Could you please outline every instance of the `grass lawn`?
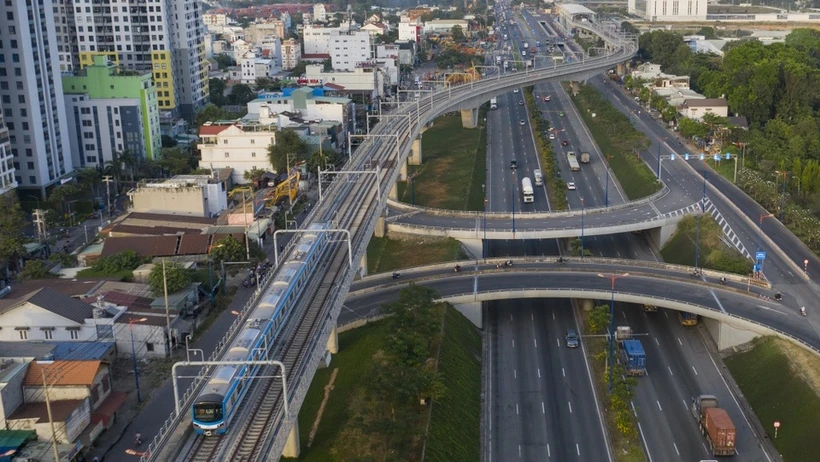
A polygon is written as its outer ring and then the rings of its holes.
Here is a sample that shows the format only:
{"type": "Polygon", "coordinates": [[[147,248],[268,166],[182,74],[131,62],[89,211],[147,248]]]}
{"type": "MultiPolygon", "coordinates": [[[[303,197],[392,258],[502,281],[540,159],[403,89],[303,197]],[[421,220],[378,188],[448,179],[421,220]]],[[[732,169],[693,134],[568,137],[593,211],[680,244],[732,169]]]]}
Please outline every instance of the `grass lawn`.
{"type": "MultiPolygon", "coordinates": [[[[734,180],[735,164],[735,160],[722,160],[716,163],[713,159],[709,159],[704,162],[716,172],[727,179],[731,182],[735,181],[734,180]]],[[[740,176],[740,172],[738,169],[738,177],[740,176]]]]}
{"type": "Polygon", "coordinates": [[[648,196],[661,189],[661,184],[656,180],[655,175],[639,157],[635,155],[633,150],[647,139],[643,134],[635,130],[626,116],[616,109],[598,93],[595,88],[588,86],[582,86],[577,96],[570,94],[572,99],[594,139],[605,156],[610,156],[609,163],[613,174],[619,181],[625,193],[630,200],[635,200],[648,196]],[[591,117],[594,112],[596,117],[591,117]]]}
{"type": "Polygon", "coordinates": [[[442,398],[434,402],[426,445],[425,460],[446,462],[455,461],[480,461],[480,425],[481,405],[480,401],[481,383],[481,338],[475,326],[455,309],[448,306],[445,315],[444,335],[439,359],[438,370],[442,372],[446,392],[442,398]]]}
{"type": "MultiPolygon", "coordinates": [[[[482,122],[477,129],[462,128],[460,114],[441,116],[434,121],[434,125],[423,134],[422,145],[422,166],[408,166],[408,174],[414,177],[413,185],[406,182],[399,182],[399,200],[417,205],[456,210],[483,210],[483,198],[482,186],[485,182],[486,166],[486,131],[482,122]]],[[[486,104],[479,110],[479,121],[486,116],[486,104]]]]}
{"type": "Polygon", "coordinates": [[[817,422],[820,415],[820,375],[820,360],[806,352],[795,352],[797,348],[772,338],[759,339],[752,350],[732,355],[724,361],[785,461],[801,461],[818,460],[817,444],[820,439],[820,427],[817,422]],[[774,440],[773,421],[781,421],[781,426],[774,440]]]}
{"type": "Polygon", "coordinates": [[[114,279],[122,281],[133,281],[133,272],[130,270],[123,270],[116,273],[109,273],[102,271],[97,271],[90,267],[77,272],[76,277],[79,278],[107,278],[114,279]]]}
{"type": "Polygon", "coordinates": [[[425,265],[465,259],[467,257],[457,240],[449,238],[419,237],[414,236],[406,239],[371,238],[367,250],[368,272],[372,274],[425,265]]]}
{"type": "Polygon", "coordinates": [[[334,460],[330,452],[335,437],[344,426],[349,416],[347,397],[353,395],[355,389],[366,379],[365,374],[371,366],[371,358],[380,347],[385,333],[385,322],[375,322],[339,335],[339,353],[333,356],[330,368],[318,369],[299,413],[299,421],[300,441],[302,452],[298,460],[324,462],[334,460]],[[307,444],[311,429],[324,396],[324,388],[328,383],[332,372],[335,367],[339,370],[327,402],[312,445],[309,449],[307,444]]]}
{"type": "Polygon", "coordinates": [[[712,217],[707,215],[701,218],[700,234],[698,238],[695,217],[686,217],[678,225],[678,229],[660,251],[664,262],[690,266],[694,266],[697,238],[700,243],[698,266],[704,268],[746,275],[752,271],[752,262],[744,257],[733,247],[728,246],[720,239],[723,235],[722,231],[712,217]]]}

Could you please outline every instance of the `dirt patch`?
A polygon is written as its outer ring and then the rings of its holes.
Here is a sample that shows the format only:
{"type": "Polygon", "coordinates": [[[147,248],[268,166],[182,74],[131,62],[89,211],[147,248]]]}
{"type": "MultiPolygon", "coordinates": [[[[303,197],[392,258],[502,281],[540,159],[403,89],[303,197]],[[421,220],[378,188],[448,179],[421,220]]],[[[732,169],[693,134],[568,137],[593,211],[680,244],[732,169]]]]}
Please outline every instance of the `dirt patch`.
{"type": "Polygon", "coordinates": [[[775,344],[788,358],[792,369],[820,396],[820,357],[817,356],[785,340],[779,339],[774,339],[775,344]]]}
{"type": "Polygon", "coordinates": [[[307,446],[310,448],[314,440],[327,402],[329,398],[330,393],[334,387],[334,383],[338,373],[339,368],[334,368],[331,374],[328,385],[324,386],[324,397],[321,403],[309,435],[307,446]]]}

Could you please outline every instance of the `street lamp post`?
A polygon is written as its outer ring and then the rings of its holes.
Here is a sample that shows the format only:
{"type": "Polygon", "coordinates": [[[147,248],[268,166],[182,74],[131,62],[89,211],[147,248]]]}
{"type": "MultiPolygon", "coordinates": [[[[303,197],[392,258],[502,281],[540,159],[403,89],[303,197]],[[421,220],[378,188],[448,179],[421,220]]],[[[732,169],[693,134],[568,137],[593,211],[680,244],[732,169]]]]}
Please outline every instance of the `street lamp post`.
{"type": "Polygon", "coordinates": [[[608,202],[609,196],[608,192],[610,179],[609,164],[610,154],[605,157],[607,158],[606,171],[606,178],[605,199],[605,207],[608,207],[608,202]]]}
{"type": "Polygon", "coordinates": [[[515,234],[515,193],[516,187],[515,170],[512,170],[512,186],[511,190],[512,196],[512,225],[513,237],[515,234]]]}
{"type": "Polygon", "coordinates": [[[139,382],[139,374],[137,364],[137,359],[135,349],[135,345],[133,331],[133,324],[139,322],[143,322],[148,319],[144,317],[139,319],[132,319],[128,321],[130,336],[132,353],[133,363],[133,368],[135,379],[135,383],[137,395],[138,403],[142,402],[141,401],[141,396],[139,382]]]}
{"type": "Polygon", "coordinates": [[[611,281],[610,319],[609,340],[608,378],[609,392],[612,393],[613,382],[614,346],[614,294],[615,280],[628,277],[630,273],[624,273],[620,275],[605,275],[598,272],[597,276],[611,281]]]}
{"type": "Polygon", "coordinates": [[[581,218],[581,235],[580,244],[581,256],[580,254],[581,259],[583,259],[585,254],[584,249],[584,217],[585,213],[584,200],[582,197],[581,200],[582,211],[581,218]]]}
{"type": "Polygon", "coordinates": [[[698,268],[699,258],[699,239],[701,218],[705,210],[706,190],[706,176],[704,173],[703,189],[702,194],[702,198],[700,202],[700,213],[697,217],[696,240],[695,259],[694,266],[696,270],[698,268]]]}

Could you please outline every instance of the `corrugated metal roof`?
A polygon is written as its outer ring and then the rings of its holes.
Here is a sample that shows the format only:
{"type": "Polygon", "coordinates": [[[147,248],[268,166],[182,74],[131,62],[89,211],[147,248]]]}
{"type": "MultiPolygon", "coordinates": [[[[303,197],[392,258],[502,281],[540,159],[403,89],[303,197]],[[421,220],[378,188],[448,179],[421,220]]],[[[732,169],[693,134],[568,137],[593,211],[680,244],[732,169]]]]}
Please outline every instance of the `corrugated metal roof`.
{"type": "Polygon", "coordinates": [[[105,240],[103,249],[101,256],[109,256],[127,250],[132,250],[141,256],[148,257],[175,256],[176,252],[179,236],[132,236],[130,237],[112,237],[105,240]]]}
{"type": "Polygon", "coordinates": [[[92,318],[92,306],[81,301],[47,287],[42,288],[16,299],[12,299],[8,300],[9,303],[0,304],[0,314],[10,311],[27,302],[78,323],[83,323],[85,319],[92,318]]]}
{"type": "Polygon", "coordinates": [[[184,234],[181,238],[177,255],[202,255],[208,253],[208,246],[211,236],[204,234],[184,234]]]}
{"type": "Polygon", "coordinates": [[[23,382],[23,386],[43,386],[43,376],[45,376],[46,383],[50,386],[57,385],[57,386],[82,385],[89,386],[93,384],[94,379],[104,362],[97,360],[89,361],[54,361],[50,363],[34,361],[30,363],[23,382]]]}

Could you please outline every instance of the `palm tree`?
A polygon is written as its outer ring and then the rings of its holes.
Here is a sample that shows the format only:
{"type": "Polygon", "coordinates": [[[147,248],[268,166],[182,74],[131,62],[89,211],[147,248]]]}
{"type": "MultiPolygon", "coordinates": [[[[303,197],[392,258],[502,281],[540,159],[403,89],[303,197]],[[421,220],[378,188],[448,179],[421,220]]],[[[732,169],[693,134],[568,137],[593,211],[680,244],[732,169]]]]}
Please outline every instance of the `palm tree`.
{"type": "Polygon", "coordinates": [[[128,172],[131,180],[132,186],[135,180],[135,168],[137,167],[139,159],[131,150],[126,150],[119,154],[119,160],[128,172]]]}

